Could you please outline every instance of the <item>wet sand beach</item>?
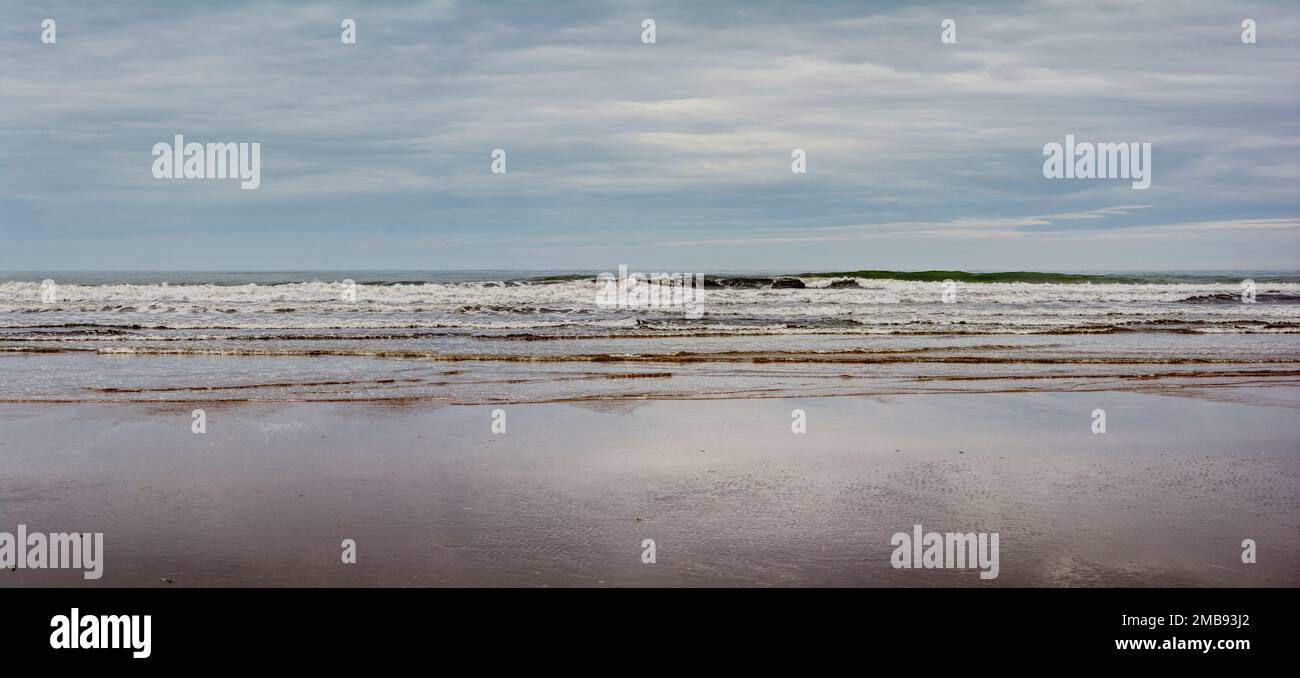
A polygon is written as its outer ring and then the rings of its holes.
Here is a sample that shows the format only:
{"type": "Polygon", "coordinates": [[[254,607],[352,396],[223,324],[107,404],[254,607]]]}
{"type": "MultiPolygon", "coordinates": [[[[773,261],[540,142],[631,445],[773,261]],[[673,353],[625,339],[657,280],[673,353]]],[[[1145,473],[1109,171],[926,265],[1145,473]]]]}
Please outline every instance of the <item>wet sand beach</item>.
{"type": "Polygon", "coordinates": [[[505,434],[492,433],[493,407],[413,403],[205,403],[207,433],[191,433],[191,407],[181,403],[0,404],[0,530],[104,532],[104,578],[87,583],[76,570],[0,571],[0,586],[705,586],[1292,586],[1300,584],[1300,389],[1277,387],[1189,390],[1181,397],[1130,392],[964,394],[691,401],[627,400],[507,405],[505,434]],[[1000,576],[985,582],[975,570],[894,569],[889,537],[917,525],[940,532],[999,532],[1000,576]],[[1099,407],[1107,412],[1107,433],[1093,434],[1091,413],[1099,407]],[[1241,541],[1258,543],[1258,563],[1241,563],[1241,541]],[[807,434],[791,433],[791,410],[806,412],[807,434]],[[343,539],[357,541],[357,563],[341,563],[343,539]],[[655,541],[655,563],[641,562],[645,539],[655,541]]]}
{"type": "Polygon", "coordinates": [[[1106,274],[907,272],[878,271],[772,276],[711,275],[699,318],[672,307],[602,305],[599,280],[573,273],[300,271],[275,273],[24,273],[0,284],[0,531],[103,532],[104,578],[89,583],[70,570],[0,570],[0,586],[1291,586],[1300,583],[1300,276],[1294,272],[1106,274]],[[895,568],[893,535],[916,533],[999,535],[998,570],[895,568]],[[1255,540],[1256,563],[1242,563],[1243,541],[1255,540]],[[1241,295],[1246,274],[1258,283],[1252,304],[1241,295]],[[356,563],[343,563],[344,539],[356,542],[356,563]],[[204,410],[206,433],[191,432],[195,409],[204,410]]]}

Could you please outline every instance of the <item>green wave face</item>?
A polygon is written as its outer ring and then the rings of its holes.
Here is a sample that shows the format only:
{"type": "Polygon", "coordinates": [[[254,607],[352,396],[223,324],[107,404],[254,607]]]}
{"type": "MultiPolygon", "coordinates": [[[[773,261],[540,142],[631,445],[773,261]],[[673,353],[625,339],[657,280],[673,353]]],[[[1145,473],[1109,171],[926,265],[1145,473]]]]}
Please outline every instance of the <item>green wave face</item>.
{"type": "Polygon", "coordinates": [[[869,279],[883,279],[913,281],[939,281],[951,280],[959,282],[984,283],[1005,282],[1052,283],[1133,283],[1152,282],[1147,278],[1118,275],[1092,274],[1072,274],[1024,271],[974,273],[963,271],[926,270],[922,271],[859,270],[838,272],[819,272],[800,274],[800,277],[820,278],[835,277],[845,277],[869,279]]]}
{"type": "MultiPolygon", "coordinates": [[[[1077,284],[1086,283],[1109,284],[1204,284],[1213,283],[1236,284],[1248,277],[1258,282],[1281,283],[1300,283],[1300,274],[1293,272],[1144,272],[1122,273],[1066,273],[1027,271],[976,272],[954,270],[935,270],[909,271],[868,269],[868,270],[812,272],[790,274],[709,274],[704,277],[708,283],[721,283],[725,287],[740,287],[771,284],[775,281],[788,281],[800,279],[849,278],[930,282],[942,282],[948,280],[965,283],[1036,283],[1077,284]]],[[[569,274],[565,273],[524,278],[526,282],[539,283],[565,282],[594,279],[596,274],[569,274]]],[[[657,275],[656,269],[643,271],[642,275],[657,275]]]]}
{"type": "Polygon", "coordinates": [[[803,273],[798,276],[804,278],[834,278],[838,277],[914,281],[940,281],[949,280],[972,283],[1091,283],[1114,284],[1202,284],[1215,283],[1236,284],[1248,277],[1258,282],[1281,283],[1300,283],[1300,276],[1293,272],[1157,272],[1077,274],[1025,271],[991,272],[979,272],[931,270],[922,271],[859,270],[855,271],[803,273]]]}

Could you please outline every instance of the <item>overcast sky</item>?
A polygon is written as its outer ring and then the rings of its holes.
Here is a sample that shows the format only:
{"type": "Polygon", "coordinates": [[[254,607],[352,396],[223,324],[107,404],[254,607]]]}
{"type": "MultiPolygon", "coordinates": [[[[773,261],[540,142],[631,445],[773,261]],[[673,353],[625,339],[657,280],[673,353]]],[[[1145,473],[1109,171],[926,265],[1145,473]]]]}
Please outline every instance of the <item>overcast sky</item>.
{"type": "Polygon", "coordinates": [[[1300,262],[1300,7],[1297,3],[1158,2],[834,3],[697,2],[355,2],[347,3],[236,2],[6,3],[0,28],[0,269],[289,269],[462,268],[719,270],[964,269],[971,270],[1298,269],[1300,262]],[[151,148],[176,134],[194,142],[261,142],[261,187],[242,191],[237,181],[154,179],[151,148]],[[1070,133],[1080,141],[1152,143],[1152,187],[1133,191],[1128,181],[1045,179],[1042,148],[1070,133]],[[957,45],[940,43],[941,20],[957,21],[957,45]],[[789,171],[794,147],[807,150],[807,175],[789,171]],[[341,44],[341,20],[357,21],[357,45],[341,44]],[[41,44],[41,20],[57,21],[57,44],[41,44]],[[494,148],[507,151],[507,174],[489,172],[494,148]],[[657,44],[642,44],[642,19],[656,20],[657,44]],[[1257,22],[1258,44],[1241,43],[1244,18],[1257,22]]]}

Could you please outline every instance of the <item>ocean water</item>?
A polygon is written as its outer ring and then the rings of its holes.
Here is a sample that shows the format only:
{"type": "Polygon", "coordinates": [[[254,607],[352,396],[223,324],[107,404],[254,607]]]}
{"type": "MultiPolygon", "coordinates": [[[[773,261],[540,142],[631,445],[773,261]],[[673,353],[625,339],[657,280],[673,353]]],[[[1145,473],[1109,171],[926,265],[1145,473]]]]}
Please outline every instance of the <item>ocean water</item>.
{"type": "Polygon", "coordinates": [[[836,275],[722,271],[708,275],[694,314],[679,304],[609,306],[597,302],[608,288],[589,271],[287,271],[283,272],[0,272],[0,402],[426,400],[468,404],[573,400],[740,398],[1039,390],[1137,390],[1233,398],[1235,386],[1295,386],[1300,371],[1300,276],[1292,272],[1185,272],[1062,274],[931,272],[862,272],[836,275]],[[1254,303],[1242,303],[1243,279],[1254,280],[1254,303]]]}

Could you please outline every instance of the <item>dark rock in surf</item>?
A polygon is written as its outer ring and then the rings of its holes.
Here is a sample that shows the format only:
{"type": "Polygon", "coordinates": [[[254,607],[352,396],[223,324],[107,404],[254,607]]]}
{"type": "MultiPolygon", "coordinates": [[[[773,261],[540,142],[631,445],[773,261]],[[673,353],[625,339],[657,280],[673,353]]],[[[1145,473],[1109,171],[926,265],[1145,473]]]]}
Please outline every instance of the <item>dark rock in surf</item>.
{"type": "Polygon", "coordinates": [[[736,289],[752,289],[762,287],[771,283],[771,278],[731,278],[721,281],[725,287],[736,289]]]}

